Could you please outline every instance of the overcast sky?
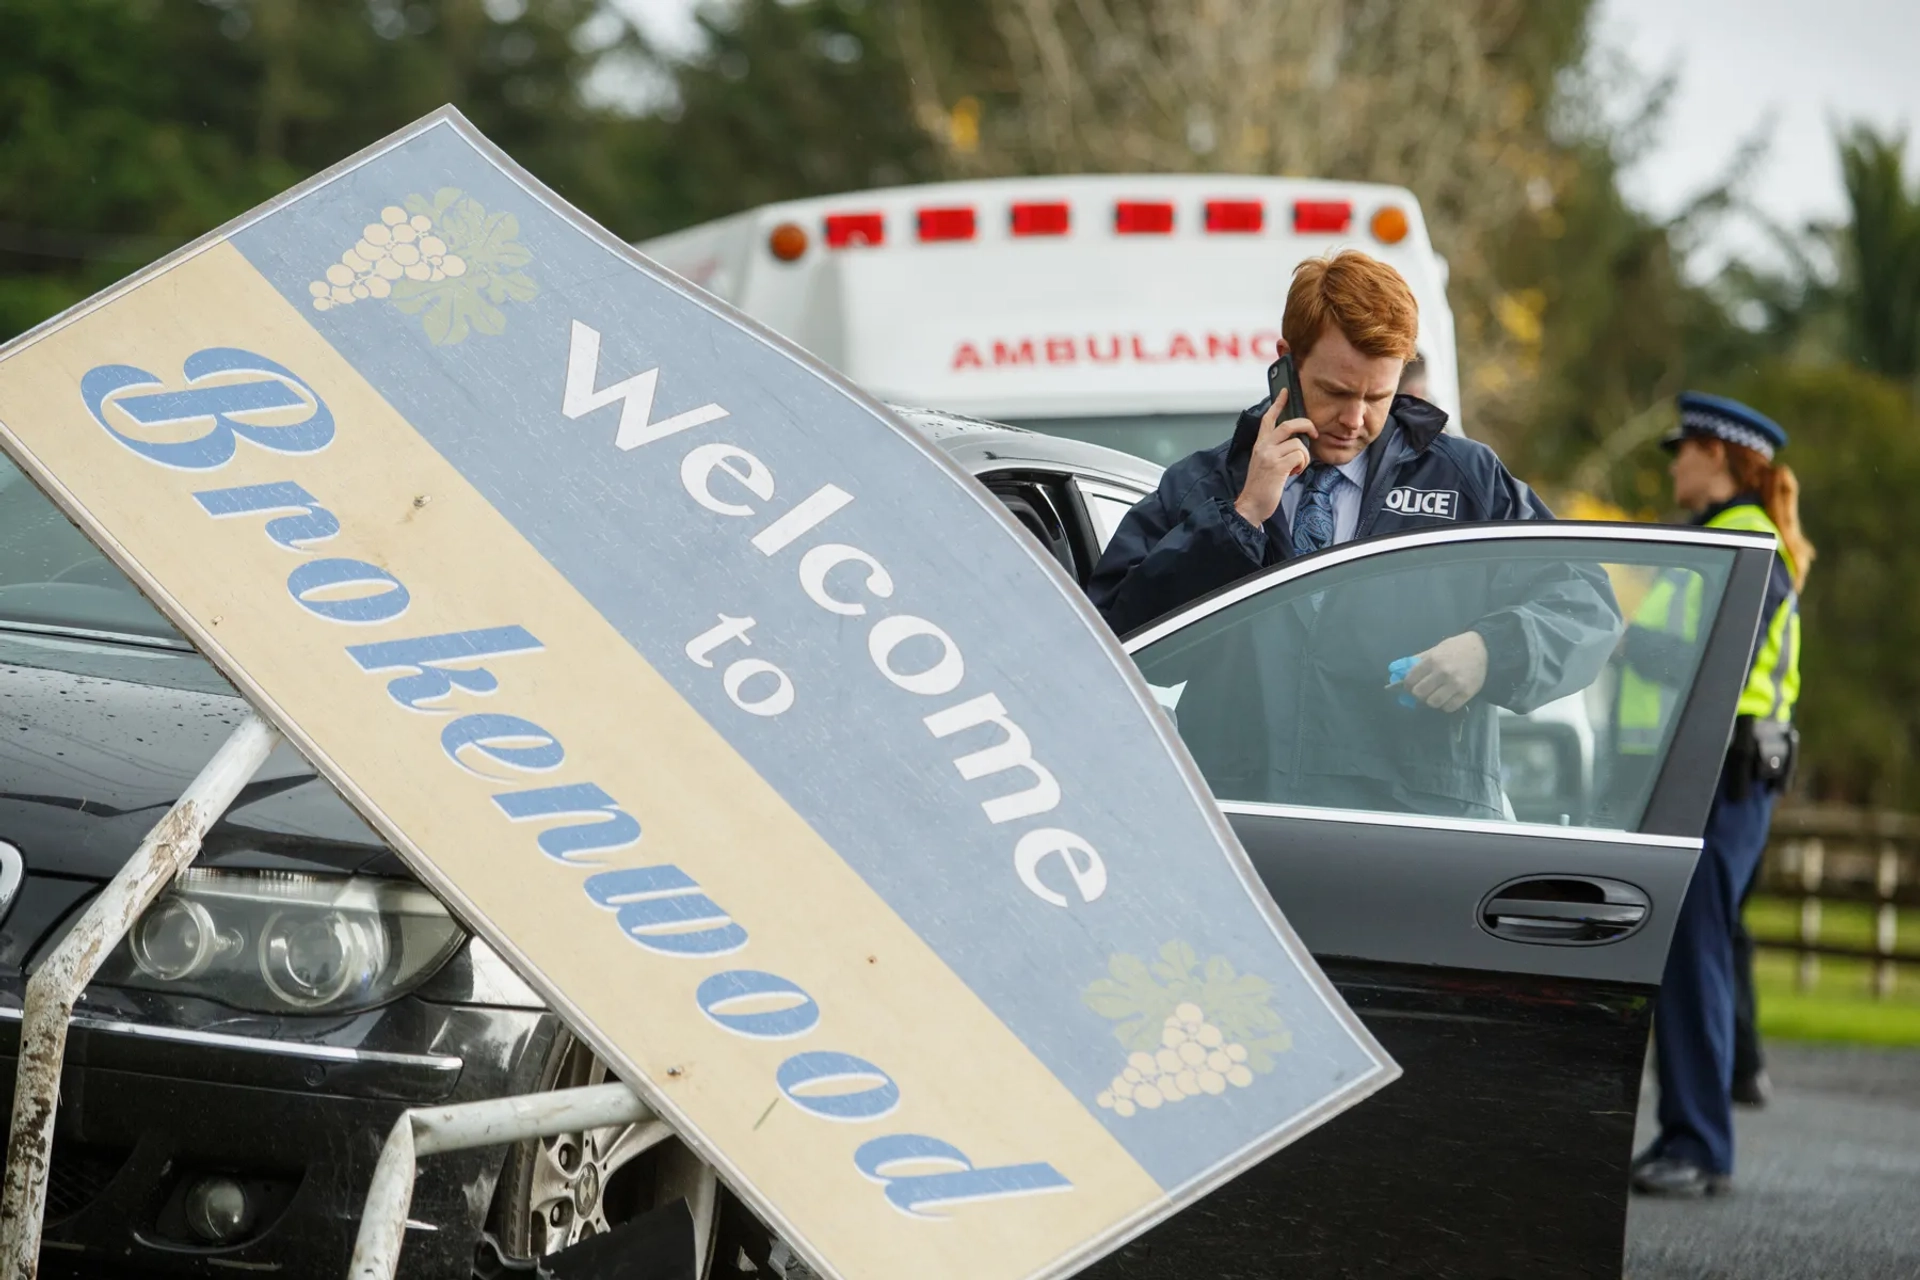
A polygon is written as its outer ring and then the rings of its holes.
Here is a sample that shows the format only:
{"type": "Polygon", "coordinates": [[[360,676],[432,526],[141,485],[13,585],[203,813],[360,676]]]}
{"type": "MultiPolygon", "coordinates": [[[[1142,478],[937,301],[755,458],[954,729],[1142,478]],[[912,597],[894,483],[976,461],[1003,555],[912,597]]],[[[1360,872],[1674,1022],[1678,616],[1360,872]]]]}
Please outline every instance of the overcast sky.
{"type": "MultiPolygon", "coordinates": [[[[1885,126],[1920,124],[1920,0],[1600,0],[1599,39],[1624,54],[1649,80],[1670,68],[1678,70],[1679,87],[1654,150],[1627,178],[1628,196],[1656,213],[1669,213],[1723,172],[1741,142],[1771,111],[1774,121],[1771,151],[1752,181],[1751,196],[1769,216],[1793,226],[1811,217],[1836,218],[1844,208],[1831,135],[1834,121],[1864,119],[1885,126]]],[[[615,0],[657,40],[681,50],[696,39],[691,0],[615,0]]],[[[1709,260],[1759,244],[1758,232],[1730,225],[1703,256],[1709,260]]],[[[1920,141],[1909,148],[1920,166],[1920,141]]]]}
{"type": "MultiPolygon", "coordinates": [[[[1920,4],[1914,0],[1603,0],[1598,35],[1650,77],[1676,68],[1679,86],[1652,154],[1627,177],[1628,196],[1654,212],[1669,213],[1721,172],[1744,138],[1772,112],[1771,151],[1754,176],[1750,196],[1769,216],[1793,226],[1810,218],[1839,218],[1845,207],[1833,141],[1834,123],[1867,120],[1883,128],[1920,124],[1920,4]]],[[[1754,244],[1756,232],[1729,226],[1726,243],[1709,247],[1706,257],[1754,244]]],[[[1909,156],[1920,165],[1920,147],[1909,141],[1909,156]]]]}

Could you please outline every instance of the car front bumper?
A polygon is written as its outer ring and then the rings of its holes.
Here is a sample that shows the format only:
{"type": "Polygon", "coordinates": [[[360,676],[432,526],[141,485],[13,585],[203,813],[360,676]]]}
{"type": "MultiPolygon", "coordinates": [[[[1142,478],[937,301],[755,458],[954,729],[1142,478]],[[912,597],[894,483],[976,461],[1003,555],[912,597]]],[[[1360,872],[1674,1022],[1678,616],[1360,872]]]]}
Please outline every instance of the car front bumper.
{"type": "MultiPolygon", "coordinates": [[[[540,1008],[441,1002],[416,996],[318,1028],[178,1024],[145,1000],[114,992],[90,993],[73,1020],[64,1070],[49,1182],[41,1271],[47,1275],[94,1275],[121,1270],[146,1275],[337,1277],[345,1272],[375,1162],[392,1122],[409,1107],[468,1101],[534,1090],[560,1024],[540,1008]],[[209,1241],[188,1219],[195,1186],[214,1178],[238,1187],[252,1221],[227,1241],[209,1241]]],[[[470,1276],[506,1150],[495,1148],[433,1157],[420,1163],[402,1258],[408,1277],[470,1276]]],[[[10,1105],[19,1040],[18,990],[0,994],[0,1073],[10,1105]]]]}

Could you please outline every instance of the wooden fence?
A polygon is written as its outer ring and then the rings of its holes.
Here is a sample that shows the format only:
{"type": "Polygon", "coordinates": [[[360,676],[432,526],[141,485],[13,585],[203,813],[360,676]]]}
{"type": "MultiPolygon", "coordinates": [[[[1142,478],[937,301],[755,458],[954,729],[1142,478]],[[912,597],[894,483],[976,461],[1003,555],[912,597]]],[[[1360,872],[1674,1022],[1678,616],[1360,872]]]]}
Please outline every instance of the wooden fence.
{"type": "Polygon", "coordinates": [[[1873,993],[1883,997],[1893,991],[1898,967],[1920,965],[1920,938],[1912,939],[1905,950],[1899,946],[1899,909],[1920,909],[1920,815],[1826,806],[1796,806],[1777,809],[1755,894],[1799,902],[1799,925],[1797,939],[1757,938],[1755,946],[1797,954],[1799,986],[1809,988],[1817,982],[1822,957],[1839,957],[1871,963],[1873,993]],[[1874,934],[1872,946],[1843,945],[1822,939],[1823,907],[1831,903],[1861,903],[1873,908],[1874,934]]]}

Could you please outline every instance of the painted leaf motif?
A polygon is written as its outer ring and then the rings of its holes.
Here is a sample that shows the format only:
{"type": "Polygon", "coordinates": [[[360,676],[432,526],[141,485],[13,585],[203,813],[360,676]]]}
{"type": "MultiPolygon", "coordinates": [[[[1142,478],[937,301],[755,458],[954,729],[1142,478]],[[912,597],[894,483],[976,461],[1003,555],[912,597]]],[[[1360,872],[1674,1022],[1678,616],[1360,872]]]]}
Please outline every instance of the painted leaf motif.
{"type": "Polygon", "coordinates": [[[1151,1051],[1158,1047],[1166,1018],[1182,1003],[1196,1004],[1229,1041],[1246,1046],[1248,1067],[1260,1074],[1273,1070],[1275,1056],[1292,1049],[1292,1036],[1283,1019],[1270,1006],[1272,986],[1258,975],[1240,974],[1225,957],[1213,956],[1202,963],[1192,946],[1177,940],[1164,944],[1151,964],[1133,955],[1119,954],[1108,959],[1108,977],[1091,982],[1083,991],[1083,1001],[1097,1014],[1115,1022],[1114,1035],[1130,1051],[1151,1051]]]}
{"type": "Polygon", "coordinates": [[[1177,984],[1189,981],[1191,973],[1198,961],[1196,953],[1190,945],[1179,941],[1171,941],[1161,946],[1159,962],[1153,966],[1155,974],[1169,984],[1177,984]]]}
{"type": "Polygon", "coordinates": [[[513,213],[489,213],[479,202],[455,187],[437,189],[431,199],[419,194],[409,195],[403,204],[411,214],[429,217],[450,254],[464,263],[464,273],[435,280],[404,280],[395,283],[391,298],[404,313],[421,316],[423,330],[435,345],[456,345],[473,333],[497,335],[505,331],[507,320],[502,304],[528,301],[538,295],[538,284],[522,269],[532,261],[532,253],[517,240],[520,225],[513,213]]]}
{"type": "Polygon", "coordinates": [[[1154,980],[1146,964],[1134,955],[1116,954],[1109,959],[1109,977],[1093,981],[1083,992],[1083,1001],[1100,1016],[1116,1022],[1115,1035],[1129,1051],[1157,1048],[1162,1023],[1178,1002],[1154,980]]]}
{"type": "Polygon", "coordinates": [[[531,300],[537,292],[537,287],[532,278],[521,272],[489,275],[487,286],[488,297],[495,303],[531,300]]]}
{"type": "Polygon", "coordinates": [[[414,215],[426,215],[438,225],[444,225],[444,216],[447,210],[463,197],[464,193],[457,188],[445,187],[436,191],[431,201],[419,194],[411,194],[402,202],[408,213],[414,215]]]}

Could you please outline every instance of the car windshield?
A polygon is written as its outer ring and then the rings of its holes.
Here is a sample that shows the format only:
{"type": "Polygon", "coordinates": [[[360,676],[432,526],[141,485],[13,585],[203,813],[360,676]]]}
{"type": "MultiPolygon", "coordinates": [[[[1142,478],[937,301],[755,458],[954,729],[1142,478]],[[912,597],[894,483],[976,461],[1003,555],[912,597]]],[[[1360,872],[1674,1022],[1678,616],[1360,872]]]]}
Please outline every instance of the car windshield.
{"type": "Polygon", "coordinates": [[[178,639],[178,633],[129,581],[10,461],[0,456],[0,627],[7,626],[112,633],[151,638],[178,639]]]}
{"type": "Polygon", "coordinates": [[[1131,415],[1020,419],[1009,419],[1009,424],[1046,434],[1089,442],[1129,453],[1165,467],[1199,450],[1220,444],[1232,437],[1237,415],[1232,411],[1193,414],[1131,415]]]}

